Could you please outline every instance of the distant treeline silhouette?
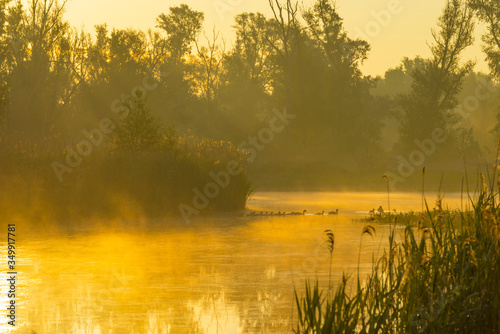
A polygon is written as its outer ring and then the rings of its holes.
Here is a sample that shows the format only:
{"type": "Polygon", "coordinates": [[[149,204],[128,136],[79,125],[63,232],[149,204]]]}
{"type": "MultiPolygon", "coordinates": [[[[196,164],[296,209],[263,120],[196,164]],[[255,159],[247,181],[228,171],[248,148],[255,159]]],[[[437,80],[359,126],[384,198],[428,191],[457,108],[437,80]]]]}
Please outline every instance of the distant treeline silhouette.
{"type": "MultiPolygon", "coordinates": [[[[435,130],[441,129],[446,140],[422,161],[430,170],[436,169],[462,173],[464,157],[469,164],[476,166],[495,150],[496,119],[498,90],[487,77],[473,72],[473,64],[462,60],[464,50],[473,43],[474,20],[483,20],[493,34],[499,31],[498,16],[486,15],[497,11],[494,1],[479,0],[468,3],[453,0],[443,13],[433,41],[429,41],[431,56],[427,58],[404,59],[400,66],[388,70],[384,77],[376,78],[362,74],[361,65],[369,56],[370,46],[368,42],[348,36],[334,0],[319,0],[310,8],[302,9],[293,1],[270,0],[273,15],[267,17],[259,13],[241,13],[234,18],[234,39],[229,43],[217,31],[203,32],[204,14],[186,5],[171,7],[150,24],[155,28],[147,31],[111,28],[104,23],[96,26],[93,33],[73,27],[63,17],[66,2],[29,0],[24,7],[20,2],[1,0],[0,5],[0,114],[2,118],[1,144],[5,162],[8,156],[7,144],[19,148],[17,153],[27,159],[44,155],[57,157],[47,165],[65,158],[69,148],[76,149],[90,130],[98,128],[103,120],[112,122],[113,127],[97,150],[113,154],[136,155],[154,151],[171,152],[180,136],[189,133],[202,140],[228,141],[237,146],[269,123],[275,109],[285,109],[297,118],[261,152],[249,171],[258,184],[270,187],[326,187],[357,186],[365,180],[378,180],[368,186],[381,186],[378,181],[387,169],[395,171],[420,146],[415,143],[431,139],[435,130]]],[[[486,55],[494,78],[498,78],[499,39],[484,37],[486,55]]]]}

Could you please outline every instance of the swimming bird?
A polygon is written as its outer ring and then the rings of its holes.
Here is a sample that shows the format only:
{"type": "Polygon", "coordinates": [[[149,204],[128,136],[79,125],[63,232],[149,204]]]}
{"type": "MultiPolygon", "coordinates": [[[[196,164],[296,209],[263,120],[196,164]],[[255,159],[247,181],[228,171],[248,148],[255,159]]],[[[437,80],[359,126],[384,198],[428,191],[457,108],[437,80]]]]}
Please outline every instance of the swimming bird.
{"type": "Polygon", "coordinates": [[[383,215],[385,212],[382,207],[383,206],[379,206],[379,208],[377,210],[379,215],[383,215]]]}
{"type": "Polygon", "coordinates": [[[338,215],[339,210],[337,208],[336,211],[332,211],[327,214],[331,215],[338,215]]]}
{"type": "Polygon", "coordinates": [[[303,211],[302,213],[298,212],[291,212],[290,215],[305,215],[307,212],[307,210],[303,210],[303,211]]]}
{"type": "Polygon", "coordinates": [[[315,215],[324,215],[325,211],[324,210],[320,213],[316,213],[315,215]]]}
{"type": "Polygon", "coordinates": [[[255,216],[256,214],[257,213],[253,211],[248,214],[246,215],[249,216],[255,216]]]}

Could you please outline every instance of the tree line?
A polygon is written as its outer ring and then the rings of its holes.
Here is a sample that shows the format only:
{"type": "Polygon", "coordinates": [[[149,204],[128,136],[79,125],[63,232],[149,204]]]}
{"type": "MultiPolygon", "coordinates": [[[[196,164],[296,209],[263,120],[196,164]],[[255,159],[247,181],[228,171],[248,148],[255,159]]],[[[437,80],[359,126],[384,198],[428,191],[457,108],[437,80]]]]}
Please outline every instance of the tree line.
{"type": "MultiPolygon", "coordinates": [[[[493,81],[500,77],[500,6],[493,0],[447,0],[430,42],[431,57],[402,60],[401,66],[388,70],[384,77],[373,77],[362,74],[361,66],[369,56],[369,42],[349,36],[334,0],[317,0],[313,6],[303,9],[293,0],[268,0],[273,13],[269,18],[260,13],[241,13],[234,18],[234,40],[229,44],[217,30],[203,31],[204,14],[184,4],[172,7],[157,17],[154,29],[146,30],[109,28],[106,24],[96,25],[93,33],[73,27],[64,18],[66,1],[50,0],[30,0],[25,7],[20,2],[0,0],[0,113],[3,125],[1,134],[4,142],[50,151],[59,150],[81,139],[82,130],[94,127],[104,118],[112,118],[118,128],[109,139],[110,147],[126,150],[144,151],[154,147],[161,138],[171,138],[188,133],[196,136],[232,142],[237,145],[266,125],[273,116],[273,110],[284,108],[297,119],[261,153],[258,165],[263,170],[295,167],[306,170],[313,165],[334,171],[385,167],[398,164],[398,158],[417,148],[416,142],[431,138],[434,129],[442,129],[448,139],[426,163],[442,165],[445,160],[452,167],[461,154],[481,159],[480,148],[491,139],[477,140],[474,136],[485,134],[472,129],[485,118],[470,117],[465,120],[458,110],[464,82],[481,78],[488,81],[488,89],[494,86],[490,79],[473,72],[474,63],[463,61],[463,51],[472,44],[475,21],[480,21],[488,26],[488,34],[483,37],[484,52],[490,67],[493,81]],[[131,96],[129,92],[146,78],[156,85],[146,96],[131,96]],[[135,117],[119,117],[124,109],[135,117]]],[[[497,108],[489,101],[481,101],[481,109],[487,109],[487,119],[496,114],[497,108]]]]}

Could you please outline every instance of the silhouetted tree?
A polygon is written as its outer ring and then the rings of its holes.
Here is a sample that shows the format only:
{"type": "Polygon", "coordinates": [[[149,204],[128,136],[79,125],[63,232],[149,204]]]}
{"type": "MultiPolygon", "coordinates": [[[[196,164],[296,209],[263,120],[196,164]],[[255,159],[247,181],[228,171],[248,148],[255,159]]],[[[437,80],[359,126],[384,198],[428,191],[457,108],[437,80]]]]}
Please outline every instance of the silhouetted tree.
{"type": "Polygon", "coordinates": [[[293,63],[297,50],[301,33],[299,18],[298,2],[294,2],[291,0],[285,0],[285,3],[281,3],[280,0],[268,0],[273,13],[276,38],[268,38],[268,41],[277,53],[278,66],[282,74],[277,77],[281,79],[282,90],[284,90],[285,104],[288,110],[293,113],[294,108],[292,103],[293,95],[292,71],[293,63]]]}
{"type": "Polygon", "coordinates": [[[146,152],[158,146],[163,138],[164,131],[159,120],[151,115],[150,111],[146,103],[147,98],[141,90],[137,90],[134,95],[128,96],[125,102],[125,106],[124,110],[121,114],[115,131],[116,145],[118,149],[136,152],[146,152]]]}
{"type": "MultiPolygon", "coordinates": [[[[491,73],[496,79],[500,79],[500,2],[493,0],[471,0],[469,3],[470,7],[474,10],[477,17],[483,22],[487,24],[488,33],[482,36],[484,44],[483,47],[483,51],[485,52],[491,73]]],[[[497,135],[500,135],[500,112],[497,112],[497,124],[494,131],[497,135]]],[[[494,108],[498,110],[498,107],[494,108]]]]}
{"type": "MultiPolygon", "coordinates": [[[[387,72],[384,78],[375,79],[362,74],[361,65],[368,57],[370,45],[365,41],[349,37],[334,0],[318,0],[308,9],[301,11],[298,2],[291,0],[269,0],[272,15],[267,17],[259,13],[243,13],[235,17],[235,39],[230,49],[220,34],[199,39],[205,15],[184,4],[170,8],[168,13],[157,16],[156,30],[117,29],[98,24],[93,32],[71,28],[63,19],[65,2],[53,0],[28,0],[26,8],[19,2],[0,0],[0,118],[8,112],[5,123],[8,134],[32,142],[50,138],[64,146],[81,139],[82,130],[94,127],[104,118],[115,118],[120,110],[129,110],[131,117],[120,120],[115,140],[118,147],[136,152],[153,147],[161,140],[159,122],[174,123],[181,133],[191,130],[195,135],[236,142],[252,141],[249,136],[262,135],[274,115],[273,109],[287,107],[287,112],[298,116],[260,152],[259,161],[278,172],[296,165],[308,172],[313,164],[319,171],[373,167],[387,158],[381,149],[382,132],[390,131],[393,143],[398,136],[402,150],[414,149],[414,139],[428,139],[433,129],[441,127],[455,139],[453,149],[458,148],[458,140],[473,148],[473,134],[491,119],[490,115],[462,124],[463,129],[455,128],[459,118],[455,110],[463,78],[472,68],[472,64],[460,64],[461,52],[472,43],[472,10],[489,25],[492,33],[485,37],[487,54],[494,74],[498,61],[498,4],[487,0],[472,0],[470,8],[459,0],[449,1],[440,19],[429,59],[405,59],[401,66],[387,72]],[[130,96],[136,86],[145,96],[130,96]]],[[[489,142],[483,135],[481,143],[489,142]]]]}
{"type": "Polygon", "coordinates": [[[194,42],[201,31],[204,18],[204,14],[201,12],[195,11],[185,4],[182,4],[177,7],[170,7],[170,11],[168,15],[162,14],[157,18],[158,27],[167,33],[167,44],[170,50],[174,62],[178,63],[186,53],[189,53],[191,47],[194,42]]]}
{"type": "MultiPolygon", "coordinates": [[[[224,64],[225,58],[225,44],[223,40],[221,45],[217,43],[220,35],[214,28],[212,40],[211,40],[205,35],[207,46],[200,46],[197,42],[196,45],[197,53],[194,77],[200,96],[205,103],[206,109],[208,111],[213,111],[217,110],[217,105],[219,101],[219,95],[221,87],[224,83],[225,72],[226,72],[224,64]]],[[[210,113],[206,116],[210,117],[210,113]]]]}
{"type": "Polygon", "coordinates": [[[66,71],[67,52],[69,51],[68,40],[69,25],[62,19],[66,0],[61,3],[55,0],[30,0],[27,5],[28,11],[24,11],[20,3],[11,8],[7,17],[8,25],[8,39],[13,48],[10,55],[11,67],[11,77],[9,82],[12,90],[12,99],[9,117],[16,130],[39,140],[51,134],[52,126],[63,108],[64,95],[68,92],[63,82],[58,81],[66,76],[62,71],[66,71]]]}
{"type": "Polygon", "coordinates": [[[304,14],[304,18],[308,26],[312,38],[320,49],[322,50],[329,61],[329,66],[335,73],[337,77],[341,78],[344,85],[352,84],[352,81],[356,81],[362,76],[359,67],[366,58],[371,47],[366,41],[360,40],[354,40],[348,37],[343,27],[343,21],[337,12],[335,6],[335,2],[331,0],[318,0],[311,9],[307,10],[304,14]]]}
{"type": "Polygon", "coordinates": [[[276,53],[271,44],[275,42],[277,36],[274,21],[266,18],[262,13],[243,13],[236,16],[234,28],[236,33],[234,47],[226,56],[226,84],[222,87],[221,96],[221,109],[226,113],[226,117],[231,126],[226,126],[230,131],[230,139],[240,141],[248,137],[252,131],[256,131],[267,113],[272,109],[270,98],[273,84],[274,74],[276,70],[276,53]]]}
{"type": "Polygon", "coordinates": [[[475,12],[478,18],[482,21],[487,24],[488,29],[488,33],[483,36],[484,47],[483,49],[487,56],[488,63],[493,75],[500,79],[500,3],[496,0],[470,0],[469,2],[470,6],[475,12]]]}
{"type": "Polygon", "coordinates": [[[9,70],[7,60],[8,46],[8,42],[6,36],[6,29],[5,25],[7,20],[7,16],[8,4],[11,2],[8,0],[1,0],[0,3],[0,124],[2,124],[7,110],[9,89],[7,83],[8,74],[9,70]]]}
{"type": "Polygon", "coordinates": [[[188,6],[184,4],[176,7],[170,7],[168,14],[161,14],[157,19],[157,27],[161,29],[162,33],[160,37],[164,40],[159,42],[164,44],[167,56],[159,62],[158,68],[160,72],[169,75],[163,78],[156,103],[161,105],[158,112],[163,118],[173,121],[179,124],[179,128],[185,130],[192,127],[196,123],[195,119],[198,107],[194,94],[198,91],[192,79],[196,70],[189,61],[192,56],[192,47],[201,32],[204,19],[204,13],[193,10],[188,6]]]}
{"type": "Polygon", "coordinates": [[[377,153],[382,121],[385,116],[378,101],[371,96],[369,91],[374,83],[372,79],[362,76],[360,66],[367,57],[370,47],[367,42],[350,38],[344,29],[342,19],[335,8],[335,2],[327,0],[318,0],[312,7],[304,12],[304,17],[307,27],[299,45],[296,81],[301,83],[301,92],[295,94],[305,117],[301,123],[305,128],[303,145],[315,156],[327,156],[332,163],[335,159],[342,164],[356,166],[366,165],[377,153]]]}
{"type": "Polygon", "coordinates": [[[426,60],[411,72],[413,80],[410,93],[404,96],[402,100],[402,107],[404,111],[401,127],[401,150],[406,154],[415,148],[415,140],[423,140],[431,138],[433,130],[441,129],[449,134],[452,126],[460,120],[454,110],[458,104],[457,95],[461,92],[463,77],[472,70],[473,64],[469,62],[462,66],[460,58],[464,50],[473,43],[473,31],[474,27],[472,11],[460,0],[449,0],[438,23],[439,31],[433,31],[434,43],[430,47],[433,56],[426,60]]]}

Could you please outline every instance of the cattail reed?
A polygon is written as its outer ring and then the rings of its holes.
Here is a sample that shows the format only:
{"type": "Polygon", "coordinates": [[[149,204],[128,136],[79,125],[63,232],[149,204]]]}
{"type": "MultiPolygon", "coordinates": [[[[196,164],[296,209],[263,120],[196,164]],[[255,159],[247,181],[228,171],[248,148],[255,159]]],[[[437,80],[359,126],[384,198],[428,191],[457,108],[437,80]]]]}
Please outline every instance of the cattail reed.
{"type": "MultiPolygon", "coordinates": [[[[298,319],[294,326],[295,333],[494,333],[500,332],[500,291],[499,287],[500,277],[500,206],[491,206],[492,193],[484,193],[484,186],[478,200],[473,203],[474,211],[443,211],[440,196],[437,211],[427,211],[425,215],[410,214],[397,214],[399,224],[406,223],[406,228],[397,243],[396,229],[390,232],[388,248],[380,258],[375,260],[371,273],[363,280],[359,275],[359,258],[357,282],[350,283],[346,276],[340,281],[334,293],[324,296],[318,282],[312,285],[307,281],[305,296],[301,297],[295,294],[296,304],[298,308],[298,319]],[[418,223],[422,228],[417,230],[413,227],[418,223]]],[[[372,235],[375,229],[366,226],[362,231],[361,238],[365,234],[372,235]]]]}

